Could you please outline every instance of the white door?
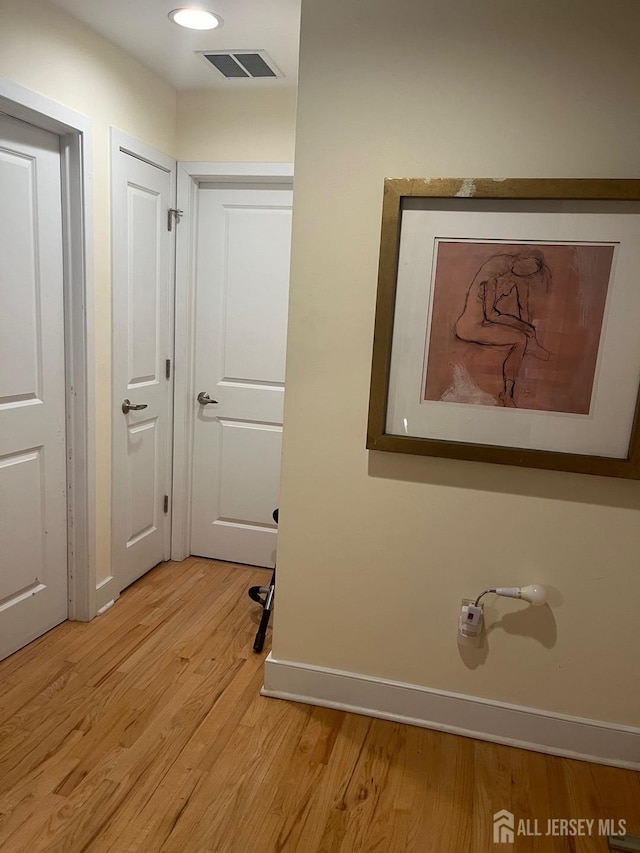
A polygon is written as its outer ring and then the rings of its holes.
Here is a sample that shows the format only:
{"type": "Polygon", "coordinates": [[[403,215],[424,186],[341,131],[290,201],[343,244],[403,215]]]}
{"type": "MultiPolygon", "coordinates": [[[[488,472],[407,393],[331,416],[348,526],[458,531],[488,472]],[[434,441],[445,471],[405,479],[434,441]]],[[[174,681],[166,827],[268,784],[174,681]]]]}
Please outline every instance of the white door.
{"type": "Polygon", "coordinates": [[[122,590],[158,563],[169,558],[170,532],[168,498],[170,494],[171,378],[172,337],[171,333],[173,265],[172,236],[167,227],[172,178],[170,172],[118,150],[113,164],[112,187],[113,221],[113,425],[112,570],[118,589],[122,590]]]}
{"type": "Polygon", "coordinates": [[[273,566],[276,529],[271,513],[278,506],[287,320],[292,193],[290,187],[221,187],[202,183],[199,189],[196,312],[195,394],[208,396],[214,403],[194,401],[195,415],[193,467],[191,552],[196,555],[261,566],[273,566]]]}
{"type": "Polygon", "coordinates": [[[59,137],[0,114],[0,658],[11,653],[67,618],[68,608],[67,587],[66,438],[62,236],[59,137]]]}

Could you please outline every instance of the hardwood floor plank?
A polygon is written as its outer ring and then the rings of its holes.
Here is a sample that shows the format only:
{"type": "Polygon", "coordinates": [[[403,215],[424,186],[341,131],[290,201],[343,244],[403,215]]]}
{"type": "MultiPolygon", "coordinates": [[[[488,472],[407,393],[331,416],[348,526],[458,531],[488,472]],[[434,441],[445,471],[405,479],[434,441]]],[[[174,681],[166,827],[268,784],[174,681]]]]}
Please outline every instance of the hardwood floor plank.
{"type": "MultiPolygon", "coordinates": [[[[326,853],[492,853],[492,814],[504,808],[543,827],[552,818],[626,819],[629,832],[640,833],[640,773],[568,760],[323,708],[262,698],[259,694],[265,653],[254,655],[251,646],[262,610],[246,596],[249,586],[267,584],[269,571],[192,558],[180,564],[161,564],[123,593],[116,605],[90,624],[66,623],[0,664],[0,851],[10,853],[326,853]]],[[[499,849],[519,853],[607,853],[606,838],[594,835],[585,838],[520,836],[499,849]]]]}
{"type": "Polygon", "coordinates": [[[304,725],[298,740],[288,737],[278,757],[268,770],[261,791],[251,807],[252,822],[239,823],[239,831],[236,837],[238,848],[250,849],[254,826],[260,826],[260,837],[265,849],[282,850],[304,849],[300,846],[300,839],[310,813],[317,792],[326,772],[344,716],[339,712],[327,709],[301,706],[298,711],[304,718],[304,725]]]}
{"type": "Polygon", "coordinates": [[[416,776],[411,772],[414,768],[410,753],[410,732],[407,726],[398,724],[396,729],[390,732],[393,738],[387,747],[389,759],[385,780],[381,785],[377,804],[368,827],[364,833],[363,850],[380,851],[391,853],[403,853],[413,841],[410,837],[411,816],[415,798],[415,788],[421,785],[421,774],[416,776]]]}
{"type": "Polygon", "coordinates": [[[187,844],[201,844],[210,847],[215,840],[220,850],[226,849],[240,821],[250,812],[251,804],[259,799],[268,768],[278,757],[284,738],[295,735],[304,725],[303,715],[292,719],[287,708],[281,708],[282,704],[262,701],[264,706],[261,726],[246,726],[240,723],[225,746],[213,757],[211,769],[196,790],[162,849],[168,853],[181,853],[187,844]]]}
{"type": "Polygon", "coordinates": [[[371,718],[350,714],[342,716],[327,766],[313,795],[298,837],[290,839],[298,846],[287,845],[283,850],[292,851],[296,849],[313,851],[323,849],[320,840],[327,837],[327,827],[331,822],[336,803],[341,801],[352,777],[360,757],[363,746],[372,724],[371,718]]]}

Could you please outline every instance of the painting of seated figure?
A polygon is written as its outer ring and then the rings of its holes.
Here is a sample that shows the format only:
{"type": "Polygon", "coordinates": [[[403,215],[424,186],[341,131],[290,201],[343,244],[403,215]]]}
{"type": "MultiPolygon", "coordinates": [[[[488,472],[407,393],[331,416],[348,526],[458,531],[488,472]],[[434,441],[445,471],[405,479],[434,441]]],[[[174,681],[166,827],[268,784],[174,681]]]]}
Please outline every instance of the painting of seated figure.
{"type": "Polygon", "coordinates": [[[429,312],[424,377],[424,400],[585,415],[590,414],[610,280],[616,248],[615,244],[477,241],[476,240],[436,240],[429,312]]]}

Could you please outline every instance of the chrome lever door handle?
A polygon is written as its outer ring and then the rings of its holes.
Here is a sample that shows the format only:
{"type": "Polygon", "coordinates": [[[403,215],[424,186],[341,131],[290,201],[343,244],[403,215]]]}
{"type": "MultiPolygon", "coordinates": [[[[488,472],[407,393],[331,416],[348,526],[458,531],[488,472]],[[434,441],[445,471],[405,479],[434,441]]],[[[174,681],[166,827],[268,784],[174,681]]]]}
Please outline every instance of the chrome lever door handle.
{"type": "Polygon", "coordinates": [[[197,397],[197,401],[202,405],[213,404],[217,404],[218,401],[210,398],[207,392],[201,391],[197,397]]]}
{"type": "Polygon", "coordinates": [[[122,404],[122,410],[125,415],[131,410],[142,410],[147,408],[149,404],[138,404],[136,405],[131,403],[129,399],[125,399],[122,404]]]}

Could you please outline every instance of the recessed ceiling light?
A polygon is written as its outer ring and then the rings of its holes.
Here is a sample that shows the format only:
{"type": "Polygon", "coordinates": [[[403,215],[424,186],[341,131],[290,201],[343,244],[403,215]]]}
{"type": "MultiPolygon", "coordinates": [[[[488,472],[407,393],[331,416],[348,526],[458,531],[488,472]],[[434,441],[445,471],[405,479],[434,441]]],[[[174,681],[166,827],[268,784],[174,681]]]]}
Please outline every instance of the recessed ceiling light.
{"type": "Polygon", "coordinates": [[[197,30],[210,30],[220,27],[223,23],[222,19],[218,16],[211,12],[203,9],[183,8],[179,8],[170,12],[168,17],[175,23],[184,27],[197,30]]]}

